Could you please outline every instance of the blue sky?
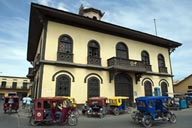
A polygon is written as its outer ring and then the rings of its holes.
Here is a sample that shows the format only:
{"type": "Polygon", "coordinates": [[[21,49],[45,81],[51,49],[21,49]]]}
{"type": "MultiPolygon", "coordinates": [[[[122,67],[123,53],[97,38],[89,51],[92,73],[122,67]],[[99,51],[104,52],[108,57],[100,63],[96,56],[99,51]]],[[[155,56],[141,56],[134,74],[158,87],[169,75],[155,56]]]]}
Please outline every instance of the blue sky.
{"type": "Polygon", "coordinates": [[[157,32],[158,36],[172,40],[177,42],[181,42],[183,45],[175,50],[171,55],[172,67],[174,76],[174,80],[180,80],[186,77],[191,74],[192,65],[192,61],[191,57],[192,53],[192,23],[191,25],[192,17],[192,1],[190,0],[108,0],[110,1],[102,0],[0,0],[0,75],[9,76],[18,76],[25,77],[28,72],[28,67],[31,67],[30,63],[26,60],[27,54],[28,29],[30,9],[30,3],[33,2],[52,7],[74,13],[78,13],[79,6],[82,4],[86,7],[93,7],[102,10],[105,14],[101,21],[103,21],[118,25],[132,29],[155,35],[154,19],[156,19],[157,32]]]}

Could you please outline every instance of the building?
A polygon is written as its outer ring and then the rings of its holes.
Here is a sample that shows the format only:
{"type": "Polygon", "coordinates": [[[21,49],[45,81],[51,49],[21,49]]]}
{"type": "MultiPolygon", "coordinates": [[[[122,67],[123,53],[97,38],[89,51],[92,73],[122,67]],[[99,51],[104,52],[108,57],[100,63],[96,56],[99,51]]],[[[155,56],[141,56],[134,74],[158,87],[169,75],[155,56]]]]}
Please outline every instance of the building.
{"type": "Polygon", "coordinates": [[[23,77],[7,76],[0,76],[0,84],[1,82],[0,91],[0,98],[5,97],[3,96],[8,96],[8,93],[12,92],[16,92],[17,95],[21,98],[25,96],[30,95],[30,81],[27,77],[23,77]]]}
{"type": "Polygon", "coordinates": [[[100,20],[104,13],[97,9],[80,7],[79,15],[32,3],[31,6],[28,43],[27,60],[34,66],[29,69],[28,77],[33,81],[32,92],[34,98],[50,96],[55,96],[62,95],[75,97],[76,101],[79,103],[84,103],[88,97],[97,96],[104,96],[108,97],[113,96],[128,96],[130,99],[131,104],[136,97],[146,95],[154,95],[154,89],[159,88],[163,95],[167,95],[167,92],[173,92],[173,88],[172,73],[170,57],[171,52],[181,45],[180,43],[134,30],[104,22],[100,20]]]}
{"type": "Polygon", "coordinates": [[[183,93],[192,92],[192,74],[188,76],[182,80],[176,83],[175,83],[173,87],[174,87],[174,93],[183,93]]]}

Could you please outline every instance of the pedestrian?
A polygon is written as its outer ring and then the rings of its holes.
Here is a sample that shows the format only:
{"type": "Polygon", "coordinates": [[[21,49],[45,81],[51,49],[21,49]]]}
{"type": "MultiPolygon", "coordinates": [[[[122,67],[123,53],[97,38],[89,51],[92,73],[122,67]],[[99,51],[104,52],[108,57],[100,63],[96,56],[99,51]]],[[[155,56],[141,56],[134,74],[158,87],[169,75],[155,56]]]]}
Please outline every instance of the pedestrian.
{"type": "Polygon", "coordinates": [[[26,97],[23,97],[22,100],[22,108],[24,109],[26,106],[26,97]]]}
{"type": "Polygon", "coordinates": [[[31,103],[32,99],[28,96],[26,98],[26,108],[29,113],[31,109],[31,103]]]}

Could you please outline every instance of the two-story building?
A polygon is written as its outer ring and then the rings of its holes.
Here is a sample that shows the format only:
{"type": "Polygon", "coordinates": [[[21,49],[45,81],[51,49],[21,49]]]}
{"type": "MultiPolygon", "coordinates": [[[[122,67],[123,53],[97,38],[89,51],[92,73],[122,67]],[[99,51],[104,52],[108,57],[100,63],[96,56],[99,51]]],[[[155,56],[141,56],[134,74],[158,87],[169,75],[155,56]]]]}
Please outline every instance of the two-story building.
{"type": "Polygon", "coordinates": [[[192,95],[192,74],[191,74],[182,80],[174,84],[173,89],[174,87],[174,93],[191,93],[192,95]]]}
{"type": "Polygon", "coordinates": [[[23,77],[9,76],[0,76],[0,98],[3,98],[4,96],[8,96],[9,93],[12,92],[10,93],[14,92],[15,93],[21,98],[31,94],[30,87],[30,81],[27,77],[23,77]]]}
{"type": "Polygon", "coordinates": [[[167,95],[167,92],[173,92],[172,70],[170,56],[171,52],[181,45],[180,43],[152,35],[102,21],[100,20],[104,14],[99,10],[92,8],[85,8],[81,6],[78,14],[63,11],[45,6],[32,3],[31,8],[29,26],[28,48],[27,53],[27,60],[34,66],[29,69],[28,77],[33,81],[33,86],[32,93],[34,98],[50,96],[70,96],[75,97],[77,103],[84,103],[89,97],[96,96],[104,96],[108,97],[113,96],[126,96],[130,97],[130,101],[134,103],[134,98],[141,96],[145,96],[154,95],[154,89],[159,88],[163,95],[167,95]]]}

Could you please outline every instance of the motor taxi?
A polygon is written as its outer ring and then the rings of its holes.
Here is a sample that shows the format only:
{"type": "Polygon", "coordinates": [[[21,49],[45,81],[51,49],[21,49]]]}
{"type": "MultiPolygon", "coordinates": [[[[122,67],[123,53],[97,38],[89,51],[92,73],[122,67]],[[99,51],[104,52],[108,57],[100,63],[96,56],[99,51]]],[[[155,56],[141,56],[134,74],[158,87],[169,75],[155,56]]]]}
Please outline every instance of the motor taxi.
{"type": "Polygon", "coordinates": [[[88,117],[92,116],[96,115],[94,116],[99,116],[101,118],[105,117],[103,116],[106,115],[107,111],[107,98],[105,97],[90,97],[92,98],[88,98],[87,105],[88,106],[87,115],[88,117]]]}
{"type": "Polygon", "coordinates": [[[124,113],[127,112],[128,113],[132,110],[128,107],[127,103],[128,105],[128,101],[129,97],[119,96],[115,96],[117,97],[113,97],[109,98],[109,108],[110,106],[109,110],[115,115],[119,115],[120,113],[124,113]]]}
{"type": "Polygon", "coordinates": [[[72,112],[75,116],[79,117],[80,113],[79,115],[79,112],[77,108],[77,104],[74,97],[64,96],[56,96],[59,97],[67,98],[69,101],[69,103],[71,107],[72,112]]]}
{"type": "Polygon", "coordinates": [[[172,112],[167,109],[166,104],[168,103],[168,99],[171,97],[165,96],[148,96],[144,97],[140,97],[136,98],[137,111],[134,111],[132,115],[132,119],[137,122],[141,123],[147,128],[151,127],[152,126],[152,122],[155,121],[159,120],[168,121],[172,123],[176,123],[176,115],[172,112]]]}
{"type": "Polygon", "coordinates": [[[71,126],[73,126],[77,125],[78,122],[78,118],[73,114],[72,114],[70,105],[67,98],[66,98],[48,97],[41,97],[43,98],[39,98],[35,99],[31,117],[30,118],[29,123],[34,126],[44,123],[47,124],[54,123],[58,123],[67,124],[71,126]],[[61,110],[56,107],[59,105],[61,106],[61,110]]]}
{"type": "Polygon", "coordinates": [[[19,97],[17,96],[6,96],[4,99],[3,109],[5,113],[8,112],[10,114],[12,111],[13,109],[16,113],[19,108],[19,97]]]}

